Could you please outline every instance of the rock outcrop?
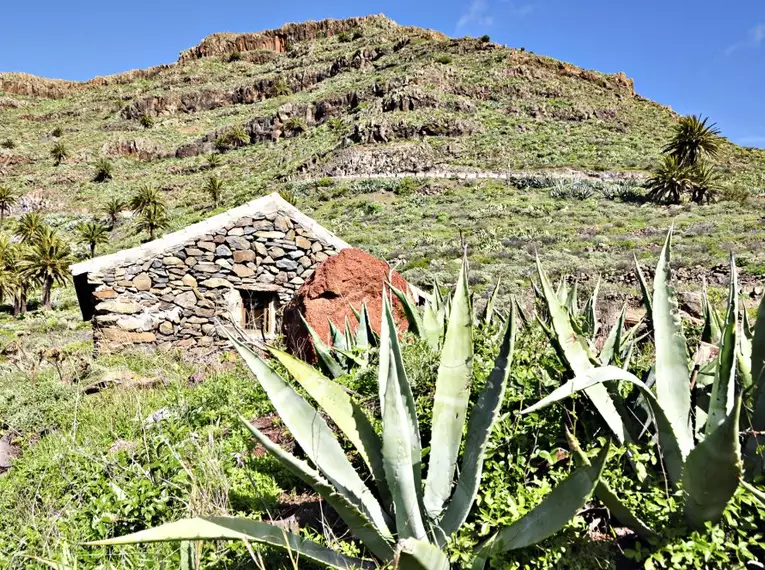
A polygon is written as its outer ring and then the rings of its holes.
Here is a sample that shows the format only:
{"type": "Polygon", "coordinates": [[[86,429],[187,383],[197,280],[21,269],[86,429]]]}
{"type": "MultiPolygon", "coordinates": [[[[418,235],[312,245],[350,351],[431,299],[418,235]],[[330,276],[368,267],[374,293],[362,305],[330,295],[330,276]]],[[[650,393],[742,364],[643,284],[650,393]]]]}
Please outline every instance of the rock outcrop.
{"type": "MultiPolygon", "coordinates": [[[[405,291],[408,283],[396,272],[391,272],[387,263],[361,250],[349,248],[330,258],[316,268],[313,274],[299,290],[294,298],[285,309],[283,319],[283,330],[288,349],[294,354],[309,361],[315,360],[315,353],[308,332],[301,319],[301,314],[326,343],[330,344],[329,320],[342,329],[347,318],[354,330],[358,324],[352,309],[360,310],[362,305],[366,303],[373,328],[379,334],[382,309],[382,288],[384,283],[391,280],[394,286],[405,291]]],[[[403,329],[406,323],[403,308],[395,298],[394,316],[403,329]]]]}

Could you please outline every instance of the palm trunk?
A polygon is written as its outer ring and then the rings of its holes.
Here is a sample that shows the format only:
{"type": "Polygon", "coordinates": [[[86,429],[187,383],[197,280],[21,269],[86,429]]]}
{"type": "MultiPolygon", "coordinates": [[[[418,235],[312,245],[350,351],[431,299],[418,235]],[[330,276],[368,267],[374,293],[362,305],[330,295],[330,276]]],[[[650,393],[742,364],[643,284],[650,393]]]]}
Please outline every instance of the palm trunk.
{"type": "Polygon", "coordinates": [[[53,284],[53,279],[50,277],[46,277],[43,283],[42,296],[41,300],[43,305],[45,309],[50,310],[52,309],[52,297],[51,293],[53,284]]]}
{"type": "Polygon", "coordinates": [[[96,244],[97,243],[94,242],[90,243],[90,254],[91,258],[96,256],[95,255],[96,244]]]}
{"type": "Polygon", "coordinates": [[[149,230],[150,232],[150,240],[152,241],[156,239],[156,229],[154,226],[150,226],[149,230]]]}
{"type": "Polygon", "coordinates": [[[17,316],[25,314],[27,311],[27,292],[26,288],[23,288],[14,295],[13,302],[13,315],[17,316]]]}
{"type": "Polygon", "coordinates": [[[0,228],[2,228],[4,221],[5,210],[4,208],[0,208],[0,228]]]}

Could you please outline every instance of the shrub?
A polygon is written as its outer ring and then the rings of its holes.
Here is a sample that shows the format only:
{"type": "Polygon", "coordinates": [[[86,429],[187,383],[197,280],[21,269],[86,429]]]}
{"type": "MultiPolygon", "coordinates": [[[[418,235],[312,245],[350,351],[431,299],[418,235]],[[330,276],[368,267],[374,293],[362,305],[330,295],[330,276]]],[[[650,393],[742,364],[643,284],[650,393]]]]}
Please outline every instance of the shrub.
{"type": "Polygon", "coordinates": [[[2,148],[8,149],[12,149],[16,147],[16,143],[13,140],[9,138],[10,139],[6,139],[0,143],[0,146],[2,146],[2,148]]]}
{"type": "Polygon", "coordinates": [[[306,132],[308,128],[304,120],[300,118],[296,117],[292,117],[286,121],[285,127],[289,130],[299,133],[306,132]]]}
{"type": "Polygon", "coordinates": [[[333,178],[329,177],[323,177],[316,181],[316,187],[319,188],[325,188],[330,187],[334,185],[334,181],[333,178]]]}
{"type": "Polygon", "coordinates": [[[213,206],[217,208],[220,203],[223,194],[224,182],[219,177],[212,175],[207,181],[204,188],[205,192],[209,195],[213,202],[213,206]]]}
{"type": "Polygon", "coordinates": [[[155,123],[155,119],[150,115],[145,113],[139,118],[139,122],[144,129],[149,129],[153,127],[155,123]]]}
{"type": "Polygon", "coordinates": [[[487,43],[491,41],[490,37],[488,34],[484,34],[486,35],[481,36],[480,41],[484,43],[487,43]]]}
{"type": "Polygon", "coordinates": [[[53,146],[50,152],[51,157],[54,159],[54,165],[58,166],[67,158],[69,157],[69,152],[65,145],[62,141],[57,141],[53,146]]]}
{"type": "Polygon", "coordinates": [[[214,154],[207,155],[206,160],[207,164],[207,168],[214,169],[221,165],[222,161],[221,155],[216,153],[212,153],[214,154]]]}
{"type": "Polygon", "coordinates": [[[224,150],[228,148],[238,148],[250,143],[250,138],[243,125],[236,125],[231,127],[225,132],[219,136],[216,142],[216,147],[220,150],[224,150]]]}
{"type": "Polygon", "coordinates": [[[60,127],[56,127],[51,131],[51,135],[56,138],[62,137],[63,133],[63,129],[60,127]]]}
{"type": "Polygon", "coordinates": [[[338,41],[342,43],[346,43],[350,42],[354,39],[353,38],[351,33],[347,31],[344,31],[337,34],[338,41]]]}
{"type": "Polygon", "coordinates": [[[227,62],[230,63],[237,62],[242,60],[242,56],[241,52],[237,51],[235,51],[230,54],[229,54],[227,58],[227,62]]]}
{"type": "Polygon", "coordinates": [[[723,201],[735,202],[741,205],[743,205],[747,203],[750,197],[750,193],[746,188],[739,186],[734,186],[732,187],[723,187],[718,194],[720,200],[723,201]]]}
{"type": "Polygon", "coordinates": [[[415,193],[420,187],[420,182],[415,179],[410,177],[406,177],[399,182],[394,191],[395,194],[401,196],[409,196],[415,193]]]}
{"type": "Polygon", "coordinates": [[[95,165],[96,171],[94,175],[93,181],[98,183],[107,181],[113,179],[113,165],[108,159],[104,158],[99,158],[95,165]]]}
{"type": "Polygon", "coordinates": [[[292,94],[292,91],[283,77],[278,77],[274,79],[269,92],[271,97],[276,97],[288,95],[292,94]]]}
{"type": "Polygon", "coordinates": [[[435,60],[437,63],[446,65],[452,63],[453,59],[451,55],[447,54],[440,54],[435,57],[435,60]]]}

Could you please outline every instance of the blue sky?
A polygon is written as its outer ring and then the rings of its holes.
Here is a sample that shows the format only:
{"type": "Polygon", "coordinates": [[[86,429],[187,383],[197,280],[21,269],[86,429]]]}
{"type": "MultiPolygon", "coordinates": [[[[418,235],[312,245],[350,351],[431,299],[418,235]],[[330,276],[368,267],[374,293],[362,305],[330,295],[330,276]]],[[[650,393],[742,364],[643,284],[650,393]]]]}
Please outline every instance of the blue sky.
{"type": "Polygon", "coordinates": [[[88,0],[5,2],[0,17],[0,71],[23,71],[44,76],[83,80],[95,76],[174,61],[179,51],[194,45],[210,33],[222,31],[255,31],[279,26],[288,21],[384,13],[400,23],[436,29],[453,36],[489,34],[493,40],[605,72],[622,71],[635,79],[637,92],[683,113],[702,113],[711,117],[731,140],[744,145],[765,147],[765,12],[765,0],[714,1],[710,0],[645,0],[634,2],[595,0],[578,1],[566,0],[367,0],[324,2],[297,0],[270,2],[230,0],[223,2],[192,0],[133,0],[129,3],[88,0]]]}

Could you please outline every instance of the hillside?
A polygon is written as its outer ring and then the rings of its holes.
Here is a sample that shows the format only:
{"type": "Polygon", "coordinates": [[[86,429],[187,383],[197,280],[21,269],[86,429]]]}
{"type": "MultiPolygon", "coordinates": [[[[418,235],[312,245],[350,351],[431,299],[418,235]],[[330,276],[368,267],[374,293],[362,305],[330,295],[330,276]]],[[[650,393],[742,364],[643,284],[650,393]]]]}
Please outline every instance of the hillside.
{"type": "MultiPolygon", "coordinates": [[[[637,205],[602,200],[598,191],[591,201],[550,199],[548,187],[578,181],[638,181],[654,163],[677,116],[669,108],[640,97],[625,74],[605,75],[539,55],[477,39],[451,39],[438,32],[400,26],[382,15],[344,20],[289,24],[280,29],[248,34],[215,34],[180,54],[178,62],[80,83],[0,73],[0,142],[9,141],[0,152],[1,181],[24,196],[15,213],[42,206],[53,224],[67,230],[96,212],[108,196],[128,197],[144,183],[162,188],[174,210],[172,230],[208,215],[208,203],[201,189],[210,174],[204,158],[220,150],[223,159],[215,174],[226,182],[225,207],[238,204],[291,179],[301,198],[300,206],[345,239],[389,258],[405,253],[405,262],[423,267],[443,253],[418,246],[420,240],[441,237],[456,241],[459,229],[478,246],[486,237],[503,250],[503,239],[520,240],[529,253],[537,249],[560,269],[582,268],[576,256],[591,257],[594,270],[608,270],[597,254],[605,249],[612,263],[658,244],[670,217],[700,240],[717,237],[702,265],[710,267],[724,261],[727,243],[744,253],[759,237],[759,195],[765,187],[765,152],[724,143],[720,164],[726,187],[748,190],[755,198],[748,206],[641,210],[637,205]],[[394,183],[359,184],[339,177],[367,178],[418,173],[432,177],[413,197],[395,197],[394,183]],[[93,183],[94,163],[103,156],[113,161],[114,180],[104,184],[93,183]],[[513,172],[512,181],[439,182],[440,178],[463,176],[503,176],[513,172]],[[71,155],[58,167],[49,156],[50,149],[60,139],[71,155]],[[409,235],[411,218],[428,220],[431,236],[409,235]],[[225,135],[232,127],[244,127],[247,143],[226,143],[225,135]],[[321,185],[297,184],[295,180],[322,180],[321,185]],[[568,245],[572,232],[589,234],[568,245]],[[356,194],[371,207],[346,199],[356,194]],[[558,259],[568,249],[572,257],[558,259]]],[[[137,243],[140,237],[127,225],[107,245],[112,250],[137,243]]],[[[501,258],[487,260],[492,277],[504,271],[501,258]]],[[[527,265],[530,255],[516,259],[517,266],[527,265]]]]}

